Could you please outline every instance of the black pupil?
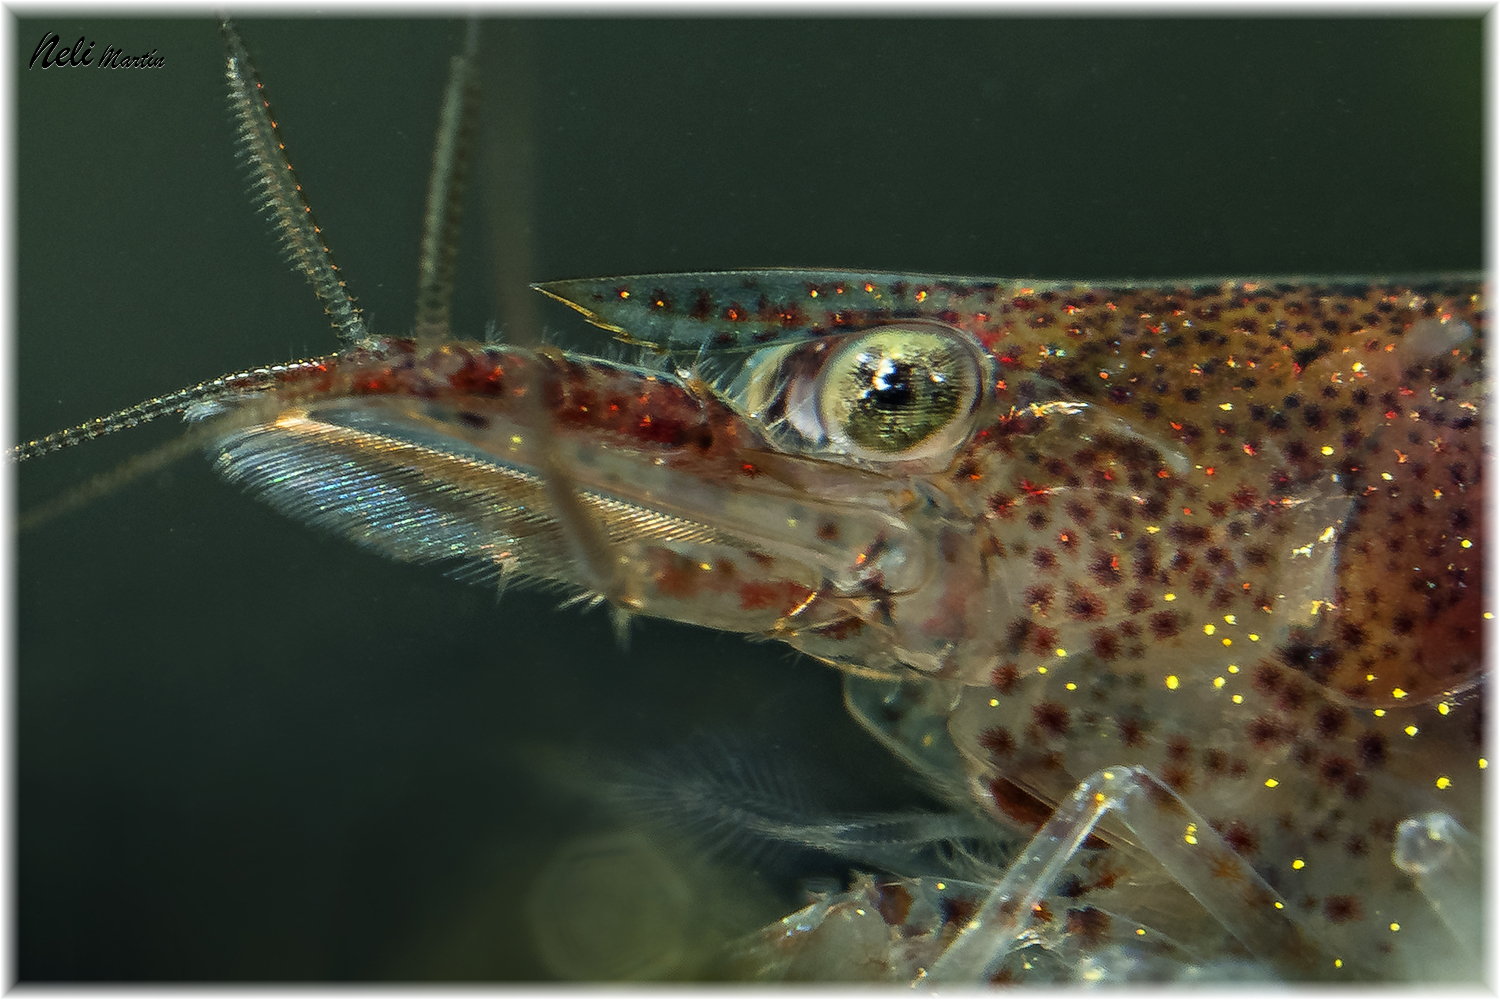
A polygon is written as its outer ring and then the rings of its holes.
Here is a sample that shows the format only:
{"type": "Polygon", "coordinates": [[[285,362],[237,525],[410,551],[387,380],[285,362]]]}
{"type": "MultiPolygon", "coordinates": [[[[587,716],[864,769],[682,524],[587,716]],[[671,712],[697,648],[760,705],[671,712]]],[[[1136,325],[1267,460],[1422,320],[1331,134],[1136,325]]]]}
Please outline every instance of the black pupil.
{"type": "Polygon", "coordinates": [[[882,411],[897,411],[911,407],[914,400],[913,366],[907,362],[884,359],[875,367],[863,366],[861,374],[868,379],[869,387],[864,394],[866,401],[875,408],[882,411]]]}

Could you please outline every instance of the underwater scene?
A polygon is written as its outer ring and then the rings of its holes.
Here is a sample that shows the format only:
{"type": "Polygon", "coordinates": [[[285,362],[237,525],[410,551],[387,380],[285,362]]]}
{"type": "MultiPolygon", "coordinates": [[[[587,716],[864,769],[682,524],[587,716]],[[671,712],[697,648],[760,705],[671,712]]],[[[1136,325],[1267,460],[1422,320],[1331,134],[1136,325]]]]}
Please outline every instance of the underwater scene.
{"type": "MultiPolygon", "coordinates": [[[[341,345],[315,292],[276,246],[287,221],[259,208],[218,21],[27,17],[16,21],[16,444],[218,376],[342,352],[332,389],[263,381],[247,409],[209,396],[194,426],[229,428],[173,461],[143,466],[184,434],[176,417],[27,462],[16,470],[16,968],[21,981],[615,981],[835,980],[1009,982],[1478,979],[1479,936],[1482,547],[1481,22],[1477,19],[541,19],[481,21],[473,65],[481,100],[456,255],[450,350],[424,342],[341,345]],[[427,378],[458,356],[489,378],[539,378],[542,406],[382,411],[393,364],[427,378]],[[503,426],[545,442],[503,488],[458,481],[503,426]],[[502,512],[515,552],[461,536],[459,494],[502,512]],[[405,459],[302,459],[336,425],[405,459]],[[930,382],[917,430],[877,413],[917,370],[930,382]],[[824,365],[849,360],[872,405],[823,403],[824,365]],[[460,565],[390,541],[420,510],[460,565]],[[603,385],[618,388],[634,437],[579,412],[603,385]],[[680,420],[692,463],[641,427],[680,420]],[[288,497],[302,483],[361,499],[352,505],[288,497]],[[1110,363],[1084,335],[1120,316],[1110,363]],[[1254,279],[1300,274],[1348,280],[1261,287],[1254,279]],[[528,548],[517,523],[566,536],[528,548]],[[1407,554],[1444,568],[1410,578],[1407,554]]],[[[463,20],[236,18],[292,167],[372,338],[411,337],[434,134],[463,20]]]]}

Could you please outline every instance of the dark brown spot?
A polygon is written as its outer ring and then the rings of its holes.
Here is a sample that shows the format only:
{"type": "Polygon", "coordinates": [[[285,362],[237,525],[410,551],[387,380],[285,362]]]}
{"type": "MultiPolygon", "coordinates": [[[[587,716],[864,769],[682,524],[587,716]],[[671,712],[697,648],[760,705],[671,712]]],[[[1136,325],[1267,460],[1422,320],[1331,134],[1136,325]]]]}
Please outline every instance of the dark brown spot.
{"type": "Polygon", "coordinates": [[[1327,897],[1324,903],[1324,914],[1329,921],[1336,924],[1363,919],[1362,910],[1358,897],[1349,895],[1336,895],[1327,897]]]}
{"type": "Polygon", "coordinates": [[[1371,731],[1363,734],[1356,739],[1355,743],[1361,762],[1368,767],[1378,767],[1384,764],[1387,757],[1386,740],[1383,734],[1371,731]]]}
{"type": "Polygon", "coordinates": [[[1050,608],[1054,598],[1055,588],[1049,584],[1035,584],[1026,588],[1024,592],[1024,603],[1032,608],[1034,612],[1045,614],[1050,608]]]}
{"type": "Polygon", "coordinates": [[[1070,716],[1068,710],[1062,705],[1050,702],[1046,702],[1033,707],[1033,717],[1038,727],[1053,737],[1058,737],[1066,734],[1070,728],[1070,716]]]}
{"type": "Polygon", "coordinates": [[[1319,776],[1324,783],[1335,787],[1344,785],[1355,774],[1353,762],[1346,758],[1335,756],[1330,756],[1323,759],[1319,767],[1319,776]]]}
{"type": "Polygon", "coordinates": [[[913,901],[911,894],[902,884],[882,884],[877,886],[878,898],[877,905],[883,919],[888,925],[899,926],[905,923],[913,901]]]}
{"type": "Polygon", "coordinates": [[[1105,602],[1094,593],[1078,588],[1073,590],[1067,602],[1067,613],[1074,619],[1085,621],[1096,621],[1103,618],[1107,610],[1105,602]]]}
{"type": "Polygon", "coordinates": [[[1177,612],[1169,611],[1162,611],[1151,616],[1149,625],[1157,639],[1164,640],[1177,636],[1181,629],[1181,617],[1177,612]]]}
{"type": "Polygon", "coordinates": [[[979,744],[994,756],[999,757],[1008,757],[1014,752],[1015,746],[1014,740],[1008,730],[1003,727],[994,727],[983,732],[979,738],[979,744]]]}
{"type": "Polygon", "coordinates": [[[1075,909],[1068,909],[1066,917],[1066,932],[1077,939],[1079,945],[1085,948],[1095,948],[1101,945],[1107,940],[1112,920],[1109,915],[1091,906],[1075,909]]]}
{"type": "Polygon", "coordinates": [[[1325,740],[1332,740],[1340,734],[1350,719],[1348,711],[1337,705],[1326,705],[1315,714],[1314,723],[1318,735],[1325,740]]]}
{"type": "Polygon", "coordinates": [[[1008,662],[994,668],[991,673],[990,684],[1002,695],[1010,695],[1020,676],[1017,665],[1013,662],[1008,662]]]}
{"type": "Polygon", "coordinates": [[[1229,847],[1242,857],[1250,858],[1259,851],[1259,836],[1255,829],[1243,821],[1236,819],[1225,824],[1219,833],[1229,847]]]}
{"type": "Polygon", "coordinates": [[[1129,747],[1138,747],[1144,744],[1144,728],[1140,720],[1132,716],[1127,716],[1117,719],[1116,724],[1119,736],[1124,746],[1129,747]]]}
{"type": "Polygon", "coordinates": [[[1279,724],[1273,718],[1262,716],[1249,723],[1246,729],[1246,734],[1252,745],[1257,749],[1262,749],[1285,740],[1286,736],[1279,724]]]}

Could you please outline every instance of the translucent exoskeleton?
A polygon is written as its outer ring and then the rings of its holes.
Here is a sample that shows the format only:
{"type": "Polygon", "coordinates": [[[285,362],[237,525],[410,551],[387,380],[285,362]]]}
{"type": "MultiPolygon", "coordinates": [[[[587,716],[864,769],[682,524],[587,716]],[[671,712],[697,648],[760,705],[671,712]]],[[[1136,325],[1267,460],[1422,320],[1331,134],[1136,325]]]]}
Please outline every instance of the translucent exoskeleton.
{"type": "Polygon", "coordinates": [[[951,885],[888,870],[747,943],[747,972],[920,980],[1252,977],[1369,980],[1473,975],[1474,839],[1481,837],[1480,661],[1485,300],[1476,278],[1043,282],[841,271],[737,271],[553,282],[540,287],[643,350],[641,362],[448,338],[440,321],[410,337],[383,337],[343,321],[347,349],[302,365],[256,369],[182,399],[217,470],[289,514],[401,560],[435,563],[488,583],[531,576],[631,613],[777,639],[848,672],[846,699],[856,718],[938,787],[1024,848],[1008,873],[951,885]],[[852,936],[831,933],[830,914],[849,921],[852,936]]]}

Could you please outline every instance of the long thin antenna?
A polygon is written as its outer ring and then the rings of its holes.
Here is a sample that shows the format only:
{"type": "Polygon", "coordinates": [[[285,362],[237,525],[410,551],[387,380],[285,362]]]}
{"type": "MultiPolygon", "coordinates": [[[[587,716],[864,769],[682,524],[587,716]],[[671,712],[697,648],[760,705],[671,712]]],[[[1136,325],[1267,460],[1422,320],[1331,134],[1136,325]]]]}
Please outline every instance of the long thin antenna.
{"type": "Polygon", "coordinates": [[[220,22],[228,51],[226,70],[231,108],[239,123],[241,154],[250,171],[252,191],[259,202],[259,209],[271,219],[288,260],[308,278],[340,337],[348,344],[362,344],[370,337],[360,311],[355,305],[288,160],[264,88],[233,25],[226,19],[220,22]]]}
{"type": "Polygon", "coordinates": [[[463,202],[477,121],[478,87],[474,64],[478,45],[478,21],[469,20],[463,53],[451,58],[449,76],[442,103],[429,183],[420,256],[415,336],[420,344],[437,344],[449,338],[451,305],[463,202]]]}
{"type": "Polygon", "coordinates": [[[261,367],[227,375],[141,402],[109,414],[8,449],[7,457],[16,462],[38,457],[140,425],[164,416],[181,413],[193,404],[231,396],[239,396],[248,391],[269,388],[284,375],[328,364],[331,358],[318,358],[261,367]]]}

